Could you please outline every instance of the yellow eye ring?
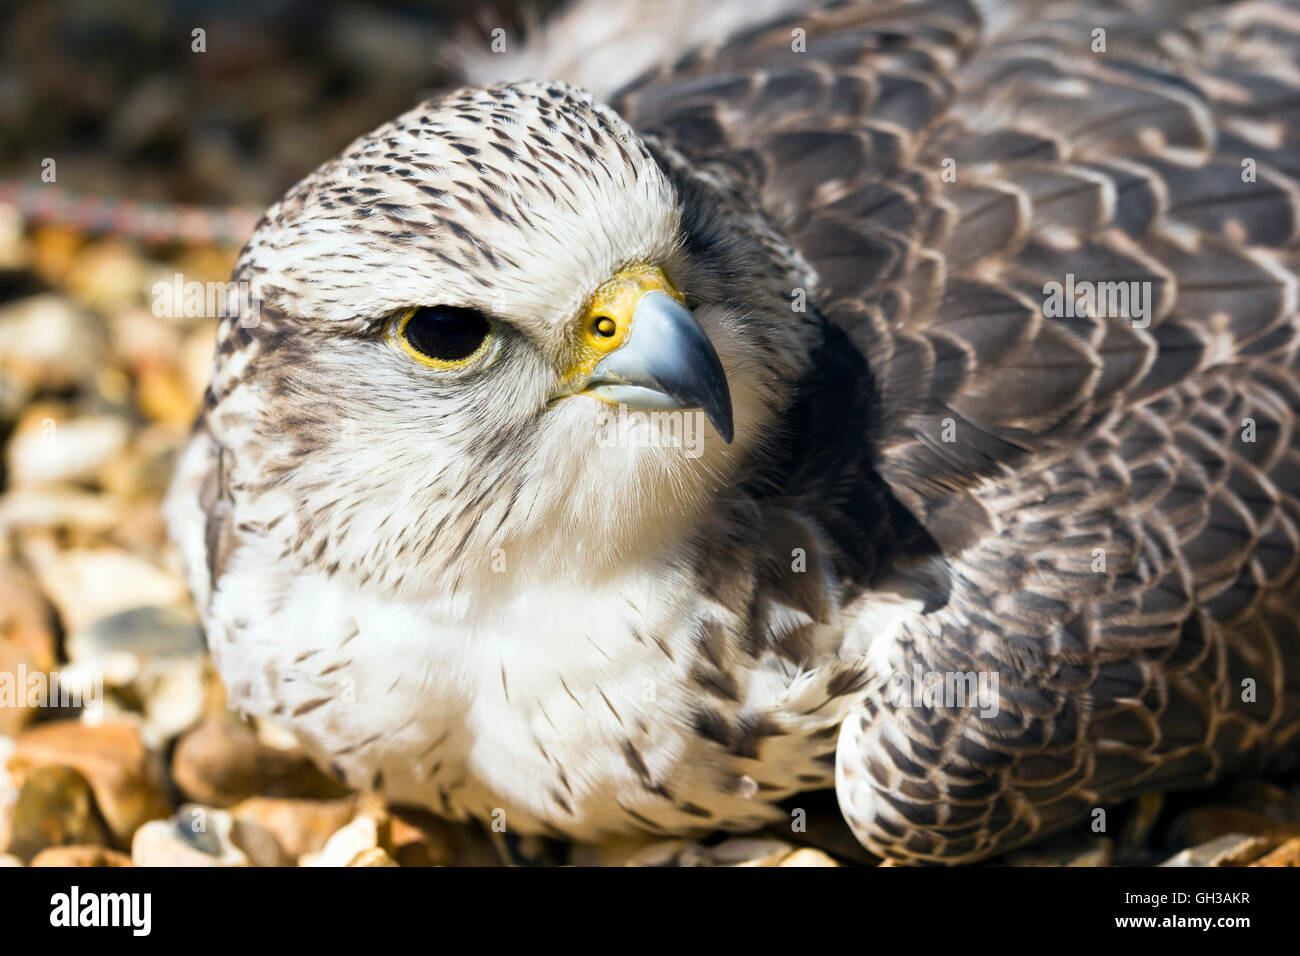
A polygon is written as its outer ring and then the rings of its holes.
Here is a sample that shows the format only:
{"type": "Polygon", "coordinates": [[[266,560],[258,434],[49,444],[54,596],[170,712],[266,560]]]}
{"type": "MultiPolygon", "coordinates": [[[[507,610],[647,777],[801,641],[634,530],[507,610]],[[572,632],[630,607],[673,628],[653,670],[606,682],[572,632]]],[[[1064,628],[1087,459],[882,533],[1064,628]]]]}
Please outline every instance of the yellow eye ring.
{"type": "Polygon", "coordinates": [[[422,306],[409,309],[394,320],[387,337],[414,360],[427,367],[446,371],[466,368],[482,356],[494,338],[492,321],[476,310],[449,306],[422,306]]]}

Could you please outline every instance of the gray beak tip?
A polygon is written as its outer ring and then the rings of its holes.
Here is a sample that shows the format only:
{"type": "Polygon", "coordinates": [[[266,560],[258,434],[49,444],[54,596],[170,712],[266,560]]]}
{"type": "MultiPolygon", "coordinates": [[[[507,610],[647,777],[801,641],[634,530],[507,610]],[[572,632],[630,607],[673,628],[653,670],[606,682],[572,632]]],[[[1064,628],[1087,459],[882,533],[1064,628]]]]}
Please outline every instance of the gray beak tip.
{"type": "Polygon", "coordinates": [[[734,438],[733,411],[728,381],[716,350],[690,311],[669,294],[651,291],[642,297],[634,314],[632,331],[626,343],[599,363],[591,384],[603,386],[636,386],[667,398],[673,407],[683,408],[700,407],[725,443],[731,444],[734,438]]]}
{"type": "Polygon", "coordinates": [[[734,430],[731,411],[730,399],[728,394],[725,406],[716,415],[705,409],[706,415],[714,426],[720,436],[726,444],[732,444],[734,437],[734,430]]]}

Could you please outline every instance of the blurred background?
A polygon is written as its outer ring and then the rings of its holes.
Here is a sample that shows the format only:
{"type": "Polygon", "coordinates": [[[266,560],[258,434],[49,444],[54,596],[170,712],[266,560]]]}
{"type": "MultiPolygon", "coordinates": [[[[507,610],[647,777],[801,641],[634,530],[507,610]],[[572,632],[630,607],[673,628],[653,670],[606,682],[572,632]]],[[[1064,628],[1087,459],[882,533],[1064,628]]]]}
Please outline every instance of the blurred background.
{"type": "MultiPolygon", "coordinates": [[[[160,501],[208,380],[216,316],[155,309],[157,284],[224,282],[256,219],[285,189],[353,139],[455,80],[445,52],[450,45],[480,42],[499,26],[512,38],[555,3],[385,2],[363,4],[289,0],[8,0],[0,6],[0,865],[488,864],[525,857],[601,863],[815,865],[864,860],[830,800],[799,799],[810,811],[806,848],[794,846],[789,832],[699,841],[627,841],[582,848],[504,847],[498,836],[343,791],[319,773],[277,729],[228,714],[161,520],[160,501]]],[[[1262,858],[1300,830],[1300,789],[1247,780],[1227,792],[1178,801],[1153,796],[1115,814],[1104,834],[1064,839],[1003,862],[1099,865],[1126,862],[1244,863],[1262,858]]]]}
{"type": "Polygon", "coordinates": [[[357,136],[451,81],[441,49],[497,25],[515,32],[523,14],[519,4],[451,0],[328,4],[313,0],[21,0],[0,5],[0,176],[29,178],[45,157],[57,158],[60,185],[116,195],[171,202],[266,206],[287,186],[357,136]],[[194,52],[193,30],[205,30],[205,53],[194,52]]]}

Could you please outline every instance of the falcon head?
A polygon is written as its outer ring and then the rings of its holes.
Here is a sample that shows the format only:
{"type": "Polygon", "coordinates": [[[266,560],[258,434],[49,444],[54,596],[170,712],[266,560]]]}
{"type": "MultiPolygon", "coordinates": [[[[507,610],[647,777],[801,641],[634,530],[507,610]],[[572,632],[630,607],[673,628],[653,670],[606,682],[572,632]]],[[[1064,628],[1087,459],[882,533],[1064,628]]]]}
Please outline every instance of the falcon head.
{"type": "Polygon", "coordinates": [[[801,274],[796,259],[755,213],[711,184],[711,177],[653,149],[611,110],[565,84],[520,83],[459,91],[423,105],[358,140],[295,187],[267,213],[240,259],[235,278],[253,290],[246,312],[222,326],[208,427],[232,454],[230,485],[242,506],[308,566],[411,595],[462,589],[479,593],[523,576],[604,574],[673,539],[773,440],[772,423],[810,359],[812,319],[790,307],[801,274]]]}

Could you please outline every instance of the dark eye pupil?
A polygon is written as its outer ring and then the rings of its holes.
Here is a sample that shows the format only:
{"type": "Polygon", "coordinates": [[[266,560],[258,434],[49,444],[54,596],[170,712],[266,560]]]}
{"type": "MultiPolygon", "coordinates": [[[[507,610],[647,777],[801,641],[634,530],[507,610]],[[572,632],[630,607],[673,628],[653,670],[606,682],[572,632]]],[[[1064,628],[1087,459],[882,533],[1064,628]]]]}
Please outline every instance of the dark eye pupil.
{"type": "Polygon", "coordinates": [[[475,310],[443,306],[418,308],[406,324],[403,332],[410,345],[422,354],[445,361],[462,360],[472,355],[481,345],[489,330],[489,324],[486,318],[475,310]]]}

